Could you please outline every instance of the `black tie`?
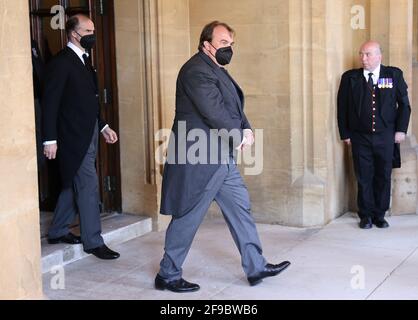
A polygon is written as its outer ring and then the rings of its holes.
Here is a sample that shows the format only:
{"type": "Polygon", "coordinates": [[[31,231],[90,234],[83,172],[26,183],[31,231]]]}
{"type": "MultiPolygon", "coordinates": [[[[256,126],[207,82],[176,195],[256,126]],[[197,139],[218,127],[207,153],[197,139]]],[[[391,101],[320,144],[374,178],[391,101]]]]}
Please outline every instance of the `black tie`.
{"type": "Polygon", "coordinates": [[[372,76],[373,76],[373,73],[369,73],[368,76],[369,74],[368,83],[369,87],[373,90],[374,84],[372,76]]]}
{"type": "Polygon", "coordinates": [[[86,67],[91,74],[96,87],[97,87],[97,78],[96,73],[92,65],[91,61],[87,55],[88,54],[83,54],[83,56],[82,56],[86,67]]]}
{"type": "Polygon", "coordinates": [[[86,55],[88,54],[83,54],[83,57],[82,55],[84,62],[84,63],[87,68],[90,72],[93,71],[93,68],[90,60],[88,56],[86,55]]]}

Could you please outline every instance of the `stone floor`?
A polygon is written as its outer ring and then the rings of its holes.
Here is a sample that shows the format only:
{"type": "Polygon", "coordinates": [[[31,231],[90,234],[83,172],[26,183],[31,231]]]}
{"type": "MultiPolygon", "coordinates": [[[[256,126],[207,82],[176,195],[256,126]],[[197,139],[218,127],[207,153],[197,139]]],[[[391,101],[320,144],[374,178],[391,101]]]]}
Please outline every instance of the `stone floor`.
{"type": "Polygon", "coordinates": [[[206,220],[199,230],[184,266],[184,276],[187,280],[199,283],[202,289],[196,293],[184,294],[177,294],[166,291],[162,292],[153,289],[153,283],[163,252],[164,232],[151,233],[114,247],[121,255],[120,259],[113,261],[103,261],[91,256],[66,266],[64,272],[56,274],[46,273],[43,278],[45,298],[55,300],[137,299],[142,300],[175,300],[179,299],[236,300],[341,299],[418,299],[418,215],[389,217],[390,229],[361,230],[357,227],[358,219],[352,214],[348,214],[323,228],[301,229],[270,225],[257,225],[264,249],[264,253],[269,262],[277,263],[287,259],[293,263],[284,273],[274,277],[265,279],[263,283],[255,287],[249,287],[240,265],[240,258],[223,219],[213,218],[206,220]],[[63,285],[65,280],[65,290],[53,290],[57,283],[63,285]],[[58,278],[61,273],[65,277],[58,278]]]}

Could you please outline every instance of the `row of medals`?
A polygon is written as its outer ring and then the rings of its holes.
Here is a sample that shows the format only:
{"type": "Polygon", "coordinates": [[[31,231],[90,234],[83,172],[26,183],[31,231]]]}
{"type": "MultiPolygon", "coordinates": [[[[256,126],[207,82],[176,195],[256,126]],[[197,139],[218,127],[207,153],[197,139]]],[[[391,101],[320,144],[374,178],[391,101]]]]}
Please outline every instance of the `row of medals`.
{"type": "Polygon", "coordinates": [[[388,78],[378,79],[378,88],[381,89],[392,89],[393,87],[393,80],[388,78]]]}

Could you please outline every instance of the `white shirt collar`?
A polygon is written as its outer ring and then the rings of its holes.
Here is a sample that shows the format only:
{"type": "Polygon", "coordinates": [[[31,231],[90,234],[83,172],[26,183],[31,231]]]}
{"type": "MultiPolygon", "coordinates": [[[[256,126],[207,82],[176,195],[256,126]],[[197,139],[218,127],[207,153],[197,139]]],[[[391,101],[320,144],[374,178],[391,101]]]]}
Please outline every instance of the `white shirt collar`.
{"type": "Polygon", "coordinates": [[[71,48],[77,55],[81,60],[83,63],[84,65],[84,61],[83,56],[85,53],[88,57],[90,55],[86,52],[82,50],[71,42],[68,42],[67,45],[67,47],[71,48]]]}
{"type": "MultiPolygon", "coordinates": [[[[372,76],[374,84],[377,84],[380,74],[381,65],[379,64],[377,68],[373,71],[372,70],[373,76],[372,76]]],[[[364,76],[366,79],[367,82],[369,78],[369,73],[371,73],[372,72],[364,69],[363,72],[364,76]]]]}

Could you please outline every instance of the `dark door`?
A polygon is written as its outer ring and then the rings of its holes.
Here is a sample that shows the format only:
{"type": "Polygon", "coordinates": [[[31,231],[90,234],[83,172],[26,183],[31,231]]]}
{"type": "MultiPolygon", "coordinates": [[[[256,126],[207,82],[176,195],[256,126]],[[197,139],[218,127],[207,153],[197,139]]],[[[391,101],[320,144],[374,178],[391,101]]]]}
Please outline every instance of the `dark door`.
{"type": "MultiPolygon", "coordinates": [[[[39,58],[46,63],[58,52],[67,45],[67,41],[64,28],[67,18],[73,14],[82,13],[90,17],[95,24],[97,39],[97,44],[92,53],[93,63],[98,73],[100,99],[102,118],[119,134],[118,119],[118,104],[116,80],[116,72],[114,26],[114,7],[113,0],[29,0],[32,43],[39,47],[39,58]]],[[[101,138],[97,160],[97,166],[100,184],[100,190],[102,209],[102,213],[121,212],[120,161],[119,143],[112,145],[107,145],[101,138]]],[[[56,161],[44,161],[38,150],[39,184],[40,211],[53,211],[57,201],[60,189],[59,175],[56,161]]],[[[40,124],[37,120],[37,133],[40,133],[40,124]]],[[[43,112],[41,103],[38,111],[43,112]]],[[[42,148],[38,140],[38,149],[42,148]]]]}

